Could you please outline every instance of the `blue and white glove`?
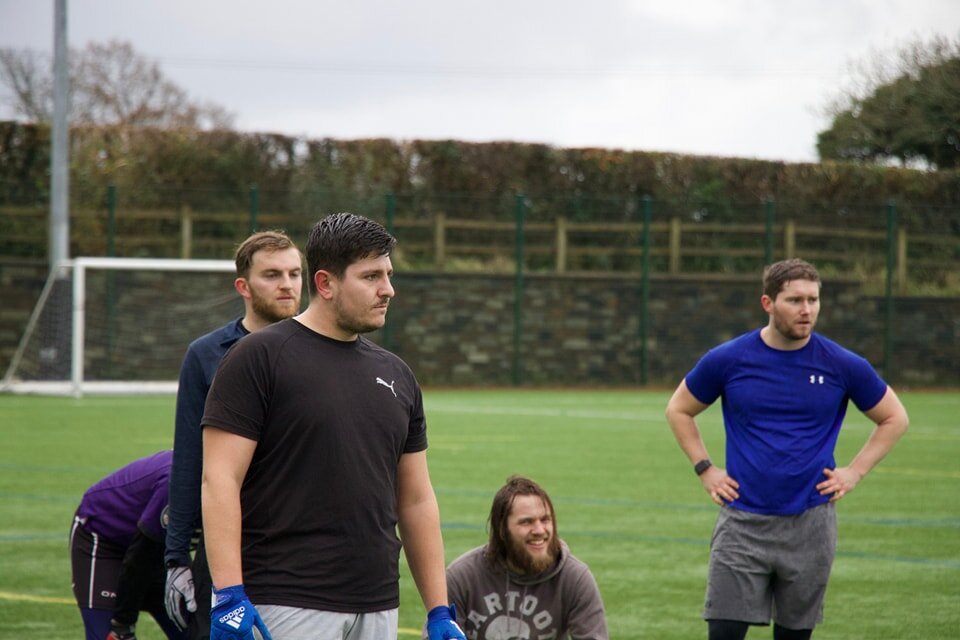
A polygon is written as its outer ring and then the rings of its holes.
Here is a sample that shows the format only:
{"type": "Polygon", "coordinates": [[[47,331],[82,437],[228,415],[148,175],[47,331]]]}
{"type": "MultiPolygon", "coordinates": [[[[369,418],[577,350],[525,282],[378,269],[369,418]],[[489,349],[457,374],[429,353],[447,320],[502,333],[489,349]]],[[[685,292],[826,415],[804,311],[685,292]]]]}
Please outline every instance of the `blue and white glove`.
{"type": "Polygon", "coordinates": [[[429,640],[467,640],[465,635],[456,622],[456,612],[454,604],[448,607],[440,605],[434,608],[429,611],[427,619],[427,629],[429,640]]]}
{"type": "Polygon", "coordinates": [[[210,640],[273,640],[264,622],[255,608],[247,597],[242,584],[214,591],[211,612],[211,625],[210,640]]]}
{"type": "Polygon", "coordinates": [[[165,607],[168,615],[182,632],[187,626],[187,614],[196,612],[197,608],[194,589],[194,582],[191,569],[186,566],[172,566],[168,568],[165,586],[165,607]]]}

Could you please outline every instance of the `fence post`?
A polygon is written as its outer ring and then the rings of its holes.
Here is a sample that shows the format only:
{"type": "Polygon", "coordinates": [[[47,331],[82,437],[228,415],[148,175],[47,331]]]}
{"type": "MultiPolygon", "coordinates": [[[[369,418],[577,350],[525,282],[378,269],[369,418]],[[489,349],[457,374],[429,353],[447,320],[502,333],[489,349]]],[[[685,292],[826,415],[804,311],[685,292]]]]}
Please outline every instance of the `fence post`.
{"type": "Polygon", "coordinates": [[[512,380],[514,385],[520,385],[522,381],[522,336],[524,277],[524,233],[525,199],[522,193],[517,193],[515,197],[515,269],[513,347],[512,380]]]}
{"type": "Polygon", "coordinates": [[[192,254],[192,211],[189,205],[183,205],[180,210],[181,226],[181,259],[189,259],[192,254]]]}
{"type": "Polygon", "coordinates": [[[259,195],[258,185],[256,183],[252,183],[249,188],[249,233],[251,234],[255,232],[258,227],[259,195]]]}
{"type": "MultiPolygon", "coordinates": [[[[107,361],[112,363],[113,359],[116,330],[116,270],[108,270],[106,282],[106,340],[107,361]]],[[[116,253],[115,239],[116,233],[116,217],[117,195],[116,185],[110,184],[107,188],[107,210],[108,214],[106,255],[113,258],[116,253]]]]}
{"type": "Polygon", "coordinates": [[[114,183],[107,186],[107,211],[108,215],[107,226],[107,236],[106,255],[109,257],[115,257],[116,217],[117,191],[114,183]]]}
{"type": "Polygon", "coordinates": [[[562,216],[557,218],[555,223],[556,227],[556,234],[555,238],[556,244],[556,256],[555,269],[557,273],[564,273],[566,269],[568,244],[567,237],[567,219],[562,216]]]}
{"type": "Polygon", "coordinates": [[[649,363],[648,352],[650,281],[651,258],[650,254],[651,248],[652,200],[651,195],[644,195],[642,204],[643,216],[642,246],[643,244],[642,263],[641,297],[640,316],[640,384],[645,386],[648,382],[649,363]]]}
{"type": "Polygon", "coordinates": [[[897,231],[897,256],[896,261],[898,293],[902,295],[906,293],[907,283],[907,264],[908,242],[908,234],[906,229],[901,227],[897,231]]]}
{"type": "Polygon", "coordinates": [[[796,247],[796,223],[792,218],[786,221],[784,229],[784,244],[785,258],[789,259],[795,257],[796,247]]]}
{"type": "Polygon", "coordinates": [[[774,239],[773,235],[775,212],[775,206],[773,198],[768,198],[766,202],[765,213],[765,265],[773,264],[773,255],[774,239]]]}
{"type": "Polygon", "coordinates": [[[434,216],[434,266],[439,271],[443,271],[446,259],[445,252],[445,213],[441,212],[437,212],[434,216]]]}
{"type": "Polygon", "coordinates": [[[669,273],[676,274],[680,272],[681,233],[681,222],[679,216],[673,216],[670,220],[669,249],[669,273]]]}
{"type": "Polygon", "coordinates": [[[884,343],[883,366],[884,376],[888,382],[892,381],[893,365],[892,353],[893,347],[893,293],[892,289],[896,255],[896,203],[892,200],[887,203],[886,219],[887,225],[887,246],[885,292],[884,343]]]}

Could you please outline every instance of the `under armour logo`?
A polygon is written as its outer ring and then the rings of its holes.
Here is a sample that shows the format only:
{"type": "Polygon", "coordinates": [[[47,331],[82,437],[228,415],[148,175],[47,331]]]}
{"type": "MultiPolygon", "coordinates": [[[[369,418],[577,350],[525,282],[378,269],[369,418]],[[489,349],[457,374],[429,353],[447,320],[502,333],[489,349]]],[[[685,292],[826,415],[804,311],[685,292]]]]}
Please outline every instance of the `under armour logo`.
{"type": "Polygon", "coordinates": [[[376,378],[376,383],[386,387],[390,389],[394,396],[397,397],[397,394],[394,388],[395,381],[392,381],[388,384],[386,381],[379,377],[376,378]]]}
{"type": "Polygon", "coordinates": [[[824,384],[824,376],[820,375],[821,376],[811,375],[809,377],[809,383],[812,384],[820,384],[820,385],[824,384]]]}

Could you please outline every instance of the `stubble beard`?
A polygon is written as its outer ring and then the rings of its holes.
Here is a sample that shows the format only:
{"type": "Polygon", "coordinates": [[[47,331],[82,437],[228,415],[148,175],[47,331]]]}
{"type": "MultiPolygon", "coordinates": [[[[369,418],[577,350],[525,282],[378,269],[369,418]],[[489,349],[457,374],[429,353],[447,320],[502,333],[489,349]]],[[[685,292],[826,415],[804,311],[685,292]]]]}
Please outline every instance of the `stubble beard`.
{"type": "Polygon", "coordinates": [[[778,316],[774,315],[773,319],[774,323],[774,329],[785,339],[791,341],[801,341],[806,339],[812,334],[814,323],[805,325],[806,330],[801,330],[781,320],[778,316]]]}
{"type": "Polygon", "coordinates": [[[339,329],[350,334],[363,334],[372,332],[382,328],[385,321],[379,324],[365,321],[355,315],[347,312],[339,299],[336,299],[334,306],[336,323],[339,329]]]}

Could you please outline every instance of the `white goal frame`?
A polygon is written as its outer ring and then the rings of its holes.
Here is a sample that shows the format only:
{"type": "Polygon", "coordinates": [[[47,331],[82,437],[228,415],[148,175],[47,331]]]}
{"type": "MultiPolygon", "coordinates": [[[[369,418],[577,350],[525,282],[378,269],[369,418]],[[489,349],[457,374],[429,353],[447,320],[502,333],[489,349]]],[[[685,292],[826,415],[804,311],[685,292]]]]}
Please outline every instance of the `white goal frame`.
{"type": "Polygon", "coordinates": [[[84,368],[86,320],[86,272],[88,268],[108,270],[179,271],[210,272],[235,272],[235,262],[231,260],[96,257],[79,257],[74,259],[62,261],[51,271],[46,284],[6,373],[0,383],[0,392],[82,396],[86,394],[149,394],[176,393],[178,381],[154,380],[128,381],[84,381],[84,368]],[[65,272],[72,274],[71,345],[71,364],[70,379],[65,381],[19,381],[14,378],[15,371],[33,331],[53,281],[65,272]]]}

